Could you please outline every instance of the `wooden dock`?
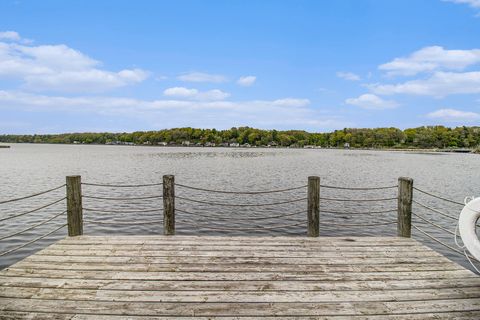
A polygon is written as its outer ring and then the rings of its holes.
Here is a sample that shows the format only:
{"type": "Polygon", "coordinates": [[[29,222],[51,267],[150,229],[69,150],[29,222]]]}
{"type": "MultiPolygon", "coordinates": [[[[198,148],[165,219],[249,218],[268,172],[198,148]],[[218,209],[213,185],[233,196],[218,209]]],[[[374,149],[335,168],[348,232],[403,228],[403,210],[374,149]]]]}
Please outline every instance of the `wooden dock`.
{"type": "Polygon", "coordinates": [[[480,277],[412,239],[400,237],[318,237],[224,237],[202,236],[78,236],[64,239],[32,255],[0,272],[0,319],[168,319],[189,318],[254,319],[263,318],[290,319],[294,318],[325,319],[480,319],[480,277]]]}

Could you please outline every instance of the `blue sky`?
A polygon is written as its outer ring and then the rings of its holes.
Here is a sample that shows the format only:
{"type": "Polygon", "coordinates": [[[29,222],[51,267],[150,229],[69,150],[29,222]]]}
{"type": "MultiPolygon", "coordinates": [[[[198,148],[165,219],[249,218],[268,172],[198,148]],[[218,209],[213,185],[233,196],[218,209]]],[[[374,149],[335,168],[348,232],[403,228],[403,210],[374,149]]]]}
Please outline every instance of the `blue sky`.
{"type": "Polygon", "coordinates": [[[248,126],[270,129],[301,129],[322,132],[349,127],[377,127],[392,126],[402,128],[436,124],[451,126],[480,124],[480,0],[430,0],[248,1],[43,1],[5,0],[0,3],[0,133],[51,133],[89,131],[117,131],[152,130],[186,126],[221,129],[236,126],[248,126]]]}

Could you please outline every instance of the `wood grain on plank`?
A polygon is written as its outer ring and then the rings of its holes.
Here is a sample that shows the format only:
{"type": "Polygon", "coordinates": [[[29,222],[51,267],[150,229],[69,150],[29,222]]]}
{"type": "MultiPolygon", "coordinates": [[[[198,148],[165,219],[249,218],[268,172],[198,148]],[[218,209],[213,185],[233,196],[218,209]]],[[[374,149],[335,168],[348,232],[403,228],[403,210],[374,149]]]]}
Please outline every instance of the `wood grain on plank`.
{"type": "Polygon", "coordinates": [[[164,319],[209,318],[234,319],[240,315],[243,319],[292,319],[318,317],[325,319],[420,319],[428,318],[445,319],[475,319],[480,315],[480,277],[410,238],[338,237],[331,238],[171,236],[129,236],[115,237],[79,236],[62,240],[0,272],[0,313],[4,319],[92,319],[109,320],[126,318],[145,319],[160,317],[164,319]]]}
{"type": "Polygon", "coordinates": [[[13,299],[5,298],[0,300],[0,311],[49,312],[53,310],[60,310],[66,313],[117,315],[129,316],[133,315],[156,316],[214,316],[218,315],[229,316],[309,316],[336,315],[350,315],[363,314],[361,315],[439,313],[443,312],[460,311],[480,311],[480,298],[419,301],[402,301],[372,302],[366,303],[362,302],[300,303],[218,303],[202,302],[198,303],[166,302],[159,302],[151,303],[145,302],[129,303],[121,302],[50,300],[23,299],[19,298],[13,299]]]}

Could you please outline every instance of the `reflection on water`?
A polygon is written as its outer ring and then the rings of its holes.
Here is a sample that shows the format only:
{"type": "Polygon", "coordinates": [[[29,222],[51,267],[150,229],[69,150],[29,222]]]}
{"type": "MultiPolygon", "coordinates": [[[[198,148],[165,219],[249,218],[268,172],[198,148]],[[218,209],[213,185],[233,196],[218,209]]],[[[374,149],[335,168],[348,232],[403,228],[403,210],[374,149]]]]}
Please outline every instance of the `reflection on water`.
{"type": "MultiPolygon", "coordinates": [[[[321,184],[343,186],[395,186],[399,176],[413,177],[415,186],[461,201],[467,195],[480,195],[480,156],[469,154],[393,152],[362,150],[292,149],[257,149],[105,146],[12,144],[10,149],[0,149],[0,200],[22,196],[65,183],[65,175],[81,175],[84,182],[119,184],[144,184],[161,182],[163,174],[174,174],[177,183],[204,188],[234,191],[247,191],[281,189],[305,185],[309,175],[321,176],[321,184]]],[[[177,199],[177,234],[257,235],[306,235],[306,200],[274,206],[252,207],[217,206],[177,199]],[[261,231],[211,230],[240,228],[251,229],[255,227],[268,228],[261,231]],[[274,226],[279,229],[267,229],[274,226]],[[285,214],[289,217],[278,217],[285,214]]],[[[99,225],[85,224],[85,234],[162,234],[162,224],[128,225],[129,221],[157,220],[162,218],[162,199],[152,199],[123,201],[84,199],[84,208],[103,212],[84,211],[85,218],[108,223],[99,225]],[[143,213],[120,213],[140,209],[148,211],[143,213]],[[107,224],[112,220],[120,223],[107,224]]],[[[325,236],[396,235],[396,225],[353,227],[341,225],[359,223],[366,224],[377,221],[396,221],[396,212],[372,213],[396,209],[396,201],[374,202],[339,202],[321,201],[321,234],[325,236]]],[[[306,197],[306,188],[283,193],[247,195],[208,193],[176,187],[177,196],[203,201],[234,204],[252,204],[278,202],[306,197]]],[[[64,210],[66,202],[62,201],[44,210],[0,223],[0,236],[14,233],[64,210]]],[[[162,194],[161,186],[138,188],[106,188],[83,186],[83,194],[104,197],[132,197],[162,194]]],[[[16,203],[0,205],[0,217],[23,212],[64,197],[64,190],[58,190],[47,195],[16,203]]],[[[387,198],[396,196],[396,189],[361,191],[338,190],[321,188],[323,198],[387,198]]],[[[49,231],[65,222],[63,217],[48,224],[0,242],[0,250],[3,252],[49,231]]],[[[6,266],[64,236],[67,230],[63,229],[52,236],[7,256],[0,257],[0,267],[6,266]]],[[[454,216],[459,214],[461,207],[441,202],[417,193],[415,199],[454,216]]],[[[455,221],[447,219],[419,207],[414,207],[414,211],[453,231],[455,221]]],[[[424,239],[414,231],[415,237],[457,261],[465,262],[438,244],[424,239]]],[[[443,231],[425,227],[429,232],[447,242],[453,243],[451,236],[443,231]]]]}

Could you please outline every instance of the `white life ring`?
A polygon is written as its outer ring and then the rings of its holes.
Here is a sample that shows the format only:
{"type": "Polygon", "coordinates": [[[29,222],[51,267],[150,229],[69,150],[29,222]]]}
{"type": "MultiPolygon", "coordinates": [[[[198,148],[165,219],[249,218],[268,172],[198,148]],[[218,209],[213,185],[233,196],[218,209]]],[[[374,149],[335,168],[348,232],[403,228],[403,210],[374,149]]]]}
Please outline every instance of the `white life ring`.
{"type": "Polygon", "coordinates": [[[477,221],[480,217],[480,197],[472,200],[468,202],[462,210],[459,217],[459,232],[463,242],[465,246],[472,255],[478,260],[480,260],[480,241],[477,236],[476,231],[476,225],[477,221]]]}

